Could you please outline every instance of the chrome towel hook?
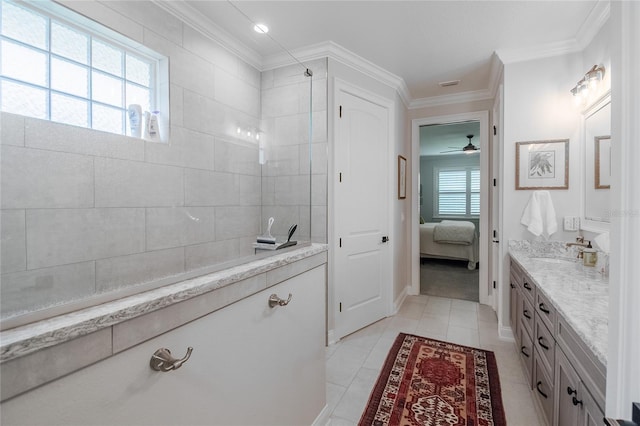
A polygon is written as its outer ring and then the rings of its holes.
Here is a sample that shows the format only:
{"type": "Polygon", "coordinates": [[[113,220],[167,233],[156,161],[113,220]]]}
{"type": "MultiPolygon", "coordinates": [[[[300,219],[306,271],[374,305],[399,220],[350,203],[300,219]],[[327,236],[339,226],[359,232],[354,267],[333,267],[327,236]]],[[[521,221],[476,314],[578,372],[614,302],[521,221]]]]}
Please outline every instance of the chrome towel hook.
{"type": "Polygon", "coordinates": [[[188,347],[187,352],[184,358],[178,359],[172,356],[170,350],[165,348],[161,348],[155,351],[151,358],[150,362],[150,366],[153,370],[157,371],[166,372],[180,368],[190,357],[193,350],[192,347],[188,347]]]}
{"type": "Polygon", "coordinates": [[[286,306],[290,302],[292,298],[292,294],[290,293],[287,300],[282,299],[275,294],[273,294],[270,296],[268,301],[269,307],[273,308],[276,306],[286,306]]]}

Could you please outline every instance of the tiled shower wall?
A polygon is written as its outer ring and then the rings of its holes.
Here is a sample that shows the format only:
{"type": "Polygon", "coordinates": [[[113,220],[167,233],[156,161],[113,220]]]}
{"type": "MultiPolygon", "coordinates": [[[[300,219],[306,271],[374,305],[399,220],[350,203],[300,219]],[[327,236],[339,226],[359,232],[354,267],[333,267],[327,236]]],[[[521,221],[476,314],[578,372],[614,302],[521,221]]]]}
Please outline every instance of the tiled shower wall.
{"type": "Polygon", "coordinates": [[[269,217],[274,217],[272,235],[284,238],[291,224],[299,225],[293,239],[326,243],[327,236],[327,64],[326,58],[304,63],[313,73],[312,81],[304,75],[305,68],[298,64],[262,72],[262,106],[263,128],[265,132],[266,162],[263,168],[262,189],[263,212],[262,227],[265,228],[269,217]],[[312,126],[311,146],[309,142],[309,130],[310,118],[312,126]]]}
{"type": "MultiPolygon", "coordinates": [[[[288,116],[305,115],[302,110],[293,113],[278,111],[277,89],[269,95],[261,92],[261,73],[150,2],[68,2],[69,6],[169,57],[170,71],[170,143],[156,143],[4,113],[1,117],[1,304],[2,318],[144,282],[172,276],[253,254],[251,244],[260,232],[263,194],[256,142],[234,138],[237,125],[261,127],[261,95],[266,95],[273,108],[273,122],[282,135],[288,116]]],[[[287,167],[271,168],[267,177],[273,181],[269,208],[290,210],[292,191],[275,189],[277,185],[297,185],[290,162],[287,167]]],[[[303,197],[294,199],[300,228],[309,231],[303,197]]],[[[271,158],[288,158],[289,147],[299,156],[302,149],[284,145],[271,158]]],[[[323,168],[316,170],[326,186],[326,153],[323,168]]],[[[326,196],[322,198],[323,211],[319,215],[326,223],[326,196]]],[[[304,174],[306,165],[299,163],[295,175],[304,174]]],[[[316,143],[326,146],[326,129],[316,143]]],[[[321,241],[327,229],[312,231],[321,241]]],[[[276,70],[265,75],[273,74],[273,88],[278,87],[276,70]]],[[[303,105],[305,101],[289,98],[286,102],[303,105]]]]}

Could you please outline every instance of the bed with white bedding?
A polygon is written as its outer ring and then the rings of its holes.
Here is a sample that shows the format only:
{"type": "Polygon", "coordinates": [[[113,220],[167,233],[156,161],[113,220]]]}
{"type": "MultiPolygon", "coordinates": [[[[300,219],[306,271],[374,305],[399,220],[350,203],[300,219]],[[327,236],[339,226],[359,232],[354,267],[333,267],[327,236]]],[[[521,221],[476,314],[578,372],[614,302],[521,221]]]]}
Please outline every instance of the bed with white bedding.
{"type": "Polygon", "coordinates": [[[466,221],[443,221],[436,223],[428,223],[420,224],[420,256],[426,258],[436,258],[460,260],[465,260],[468,262],[467,266],[469,270],[475,269],[478,258],[478,238],[475,226],[472,222],[466,221]]]}

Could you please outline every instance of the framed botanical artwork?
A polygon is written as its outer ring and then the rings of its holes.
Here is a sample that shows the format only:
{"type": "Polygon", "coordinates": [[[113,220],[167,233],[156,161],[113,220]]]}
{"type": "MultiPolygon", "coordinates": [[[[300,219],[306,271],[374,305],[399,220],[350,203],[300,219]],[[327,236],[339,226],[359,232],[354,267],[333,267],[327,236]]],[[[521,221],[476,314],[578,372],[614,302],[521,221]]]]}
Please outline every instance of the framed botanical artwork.
{"type": "Polygon", "coordinates": [[[405,157],[399,155],[398,158],[398,199],[406,199],[406,166],[407,162],[405,157]]]}
{"type": "Polygon", "coordinates": [[[594,168],[595,174],[595,189],[606,189],[610,188],[611,174],[611,136],[597,136],[594,138],[595,144],[594,156],[595,160],[594,168]]]}
{"type": "Polygon", "coordinates": [[[569,139],[556,140],[523,142],[516,142],[516,190],[559,189],[568,189],[569,169],[569,139]]]}

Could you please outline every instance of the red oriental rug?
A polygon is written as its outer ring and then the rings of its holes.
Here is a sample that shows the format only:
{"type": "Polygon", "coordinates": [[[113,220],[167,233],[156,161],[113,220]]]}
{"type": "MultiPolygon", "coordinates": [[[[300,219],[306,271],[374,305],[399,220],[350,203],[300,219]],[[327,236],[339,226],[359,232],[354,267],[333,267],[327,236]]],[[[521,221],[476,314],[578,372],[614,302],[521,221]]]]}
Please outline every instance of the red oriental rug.
{"type": "Polygon", "coordinates": [[[407,334],[400,333],[390,351],[360,421],[359,425],[410,425],[447,426],[506,425],[496,360],[493,352],[407,334]]]}

